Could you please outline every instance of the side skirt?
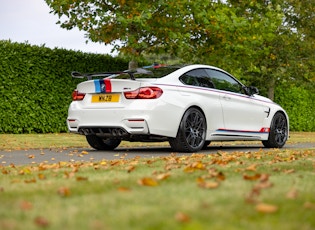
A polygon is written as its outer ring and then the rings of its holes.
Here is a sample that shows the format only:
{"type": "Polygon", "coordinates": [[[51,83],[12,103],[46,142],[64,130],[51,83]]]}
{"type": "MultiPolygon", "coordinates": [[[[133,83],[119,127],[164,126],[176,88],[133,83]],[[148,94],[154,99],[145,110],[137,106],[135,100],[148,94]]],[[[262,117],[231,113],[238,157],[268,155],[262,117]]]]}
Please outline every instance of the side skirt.
{"type": "Polygon", "coordinates": [[[237,130],[218,129],[210,135],[210,140],[226,141],[241,140],[267,140],[269,135],[269,128],[262,128],[261,130],[257,131],[237,130]]]}

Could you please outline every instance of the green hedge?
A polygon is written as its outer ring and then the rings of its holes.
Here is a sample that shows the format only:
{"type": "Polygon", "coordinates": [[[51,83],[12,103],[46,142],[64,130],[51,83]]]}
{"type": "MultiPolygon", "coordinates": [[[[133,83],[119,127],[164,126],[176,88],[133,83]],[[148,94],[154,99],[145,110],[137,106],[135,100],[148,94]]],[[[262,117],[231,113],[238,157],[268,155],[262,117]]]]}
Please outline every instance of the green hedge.
{"type": "Polygon", "coordinates": [[[107,55],[95,54],[90,54],[60,49],[52,49],[44,47],[34,46],[27,44],[13,43],[9,41],[0,41],[0,76],[1,80],[0,89],[1,94],[0,113],[0,133],[36,133],[67,132],[66,124],[67,110],[71,100],[71,94],[80,80],[74,79],[70,76],[71,71],[91,72],[123,70],[128,68],[128,61],[107,55]]]}
{"type": "Polygon", "coordinates": [[[315,131],[315,90],[314,86],[307,86],[309,87],[304,86],[286,85],[282,85],[277,87],[275,97],[275,101],[283,107],[287,112],[289,116],[290,120],[290,129],[293,131],[315,131]]]}

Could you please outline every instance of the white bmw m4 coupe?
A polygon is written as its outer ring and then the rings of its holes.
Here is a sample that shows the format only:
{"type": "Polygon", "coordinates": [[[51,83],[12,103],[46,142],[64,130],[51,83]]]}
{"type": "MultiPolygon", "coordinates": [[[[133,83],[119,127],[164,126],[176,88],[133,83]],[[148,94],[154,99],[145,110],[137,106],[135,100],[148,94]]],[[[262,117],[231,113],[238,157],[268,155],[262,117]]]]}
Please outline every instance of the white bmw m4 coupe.
{"type": "Polygon", "coordinates": [[[289,118],[284,109],[269,99],[258,95],[258,88],[245,86],[230,74],[223,70],[212,66],[204,65],[169,66],[160,66],[159,65],[132,70],[109,73],[81,74],[73,71],[72,76],[79,78],[87,77],[88,80],[78,84],[72,95],[73,100],[69,107],[67,122],[69,132],[85,135],[90,146],[98,150],[112,150],[119,146],[122,140],[128,141],[155,142],[168,141],[173,151],[178,152],[196,152],[204,148],[214,141],[255,140],[261,141],[264,146],[270,148],[280,148],[284,146],[289,136],[289,118]]]}

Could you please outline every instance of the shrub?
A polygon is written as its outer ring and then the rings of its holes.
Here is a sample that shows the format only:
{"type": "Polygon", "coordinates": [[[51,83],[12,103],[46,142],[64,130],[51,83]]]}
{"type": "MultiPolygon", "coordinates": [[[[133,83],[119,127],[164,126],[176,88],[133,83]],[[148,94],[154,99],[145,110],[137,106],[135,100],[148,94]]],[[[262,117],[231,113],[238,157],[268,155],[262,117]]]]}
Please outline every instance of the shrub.
{"type": "Polygon", "coordinates": [[[53,49],[25,44],[13,43],[9,41],[0,41],[0,71],[1,83],[0,88],[2,99],[0,106],[0,133],[34,133],[67,132],[66,124],[67,110],[71,100],[71,94],[73,90],[80,81],[70,76],[71,71],[87,72],[116,71],[128,68],[128,61],[120,58],[114,58],[108,55],[94,54],[71,51],[63,49],[53,49]]]}
{"type": "Polygon", "coordinates": [[[300,86],[296,86],[292,85],[290,86],[286,85],[282,85],[277,87],[275,97],[275,101],[281,105],[287,112],[289,116],[290,120],[290,129],[294,131],[315,131],[315,106],[314,100],[315,102],[315,97],[314,88],[307,89],[306,87],[300,86]]]}

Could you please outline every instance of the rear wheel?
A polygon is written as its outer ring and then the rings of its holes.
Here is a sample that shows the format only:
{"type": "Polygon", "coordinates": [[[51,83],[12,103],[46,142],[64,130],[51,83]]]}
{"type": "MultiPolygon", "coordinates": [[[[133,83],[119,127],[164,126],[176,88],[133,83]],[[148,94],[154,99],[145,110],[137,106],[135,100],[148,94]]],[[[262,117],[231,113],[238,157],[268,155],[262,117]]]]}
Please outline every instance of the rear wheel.
{"type": "Polygon", "coordinates": [[[201,150],[205,144],[206,132],[206,120],[203,114],[199,109],[195,108],[189,108],[185,113],[181,121],[176,138],[170,138],[169,142],[171,146],[174,151],[183,152],[195,152],[201,150]]]}
{"type": "Polygon", "coordinates": [[[279,112],[275,114],[272,120],[269,136],[267,141],[262,141],[263,145],[268,148],[279,148],[283,147],[287,140],[288,136],[288,123],[286,117],[286,116],[282,113],[279,112]]]}
{"type": "Polygon", "coordinates": [[[93,135],[87,135],[86,138],[87,141],[91,147],[97,150],[112,150],[119,146],[121,140],[113,139],[104,139],[100,137],[93,135]]]}

